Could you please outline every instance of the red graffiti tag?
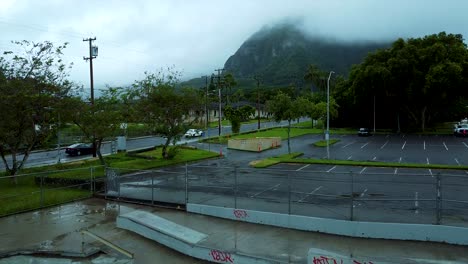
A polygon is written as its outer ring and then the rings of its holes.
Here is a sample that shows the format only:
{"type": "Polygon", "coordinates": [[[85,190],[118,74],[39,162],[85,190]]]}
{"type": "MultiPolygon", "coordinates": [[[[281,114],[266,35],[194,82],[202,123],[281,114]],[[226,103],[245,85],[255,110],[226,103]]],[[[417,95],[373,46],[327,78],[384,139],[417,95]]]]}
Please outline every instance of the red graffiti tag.
{"type": "Polygon", "coordinates": [[[343,260],[339,260],[339,261],[333,258],[323,256],[317,257],[319,258],[314,257],[313,262],[313,264],[343,264],[343,260]]]}
{"type": "Polygon", "coordinates": [[[220,262],[224,262],[229,263],[227,262],[233,263],[233,259],[230,253],[218,251],[219,250],[211,250],[210,254],[213,260],[220,262]]]}
{"type": "Polygon", "coordinates": [[[246,218],[248,215],[246,211],[244,210],[239,210],[235,209],[237,210],[233,210],[233,213],[235,217],[239,219],[242,218],[246,218]]]}

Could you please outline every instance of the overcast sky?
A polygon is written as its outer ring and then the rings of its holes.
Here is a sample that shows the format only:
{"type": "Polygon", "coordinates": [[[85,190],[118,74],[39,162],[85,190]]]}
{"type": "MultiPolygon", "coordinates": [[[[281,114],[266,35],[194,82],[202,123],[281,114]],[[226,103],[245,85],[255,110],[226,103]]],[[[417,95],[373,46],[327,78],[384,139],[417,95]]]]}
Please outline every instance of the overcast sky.
{"type": "Polygon", "coordinates": [[[113,86],[130,84],[143,77],[145,71],[155,72],[162,67],[173,66],[183,73],[182,80],[213,73],[214,69],[222,67],[227,59],[235,52],[246,39],[265,25],[271,25],[285,20],[294,21],[311,33],[342,40],[394,40],[399,37],[418,37],[443,31],[462,34],[466,39],[468,35],[468,1],[463,0],[278,0],[135,0],[0,0],[0,51],[11,50],[10,40],[52,41],[57,44],[69,41],[69,46],[65,51],[65,59],[74,63],[69,78],[89,88],[89,62],[83,61],[83,56],[88,56],[88,44],[83,38],[96,37],[94,44],[99,47],[99,57],[93,61],[95,86],[100,88],[106,84],[113,86]]]}

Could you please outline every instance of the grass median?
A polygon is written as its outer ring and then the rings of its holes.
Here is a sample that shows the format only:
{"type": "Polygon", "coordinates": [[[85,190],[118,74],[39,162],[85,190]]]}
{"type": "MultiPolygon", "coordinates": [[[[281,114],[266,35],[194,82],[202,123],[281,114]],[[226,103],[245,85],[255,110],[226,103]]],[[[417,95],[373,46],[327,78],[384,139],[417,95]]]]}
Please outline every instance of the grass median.
{"type": "MultiPolygon", "coordinates": [[[[91,159],[76,162],[24,169],[22,172],[15,177],[6,177],[0,178],[0,216],[44,207],[63,203],[79,199],[87,198],[92,196],[89,183],[92,178],[101,178],[105,177],[105,171],[104,166],[100,166],[98,159],[91,159]]],[[[106,162],[110,167],[134,170],[146,170],[161,167],[174,165],[206,159],[218,157],[218,153],[208,151],[194,148],[183,147],[179,147],[176,156],[172,159],[162,159],[161,148],[159,147],[145,152],[141,152],[136,155],[127,155],[127,153],[120,153],[104,157],[106,162]]]]}

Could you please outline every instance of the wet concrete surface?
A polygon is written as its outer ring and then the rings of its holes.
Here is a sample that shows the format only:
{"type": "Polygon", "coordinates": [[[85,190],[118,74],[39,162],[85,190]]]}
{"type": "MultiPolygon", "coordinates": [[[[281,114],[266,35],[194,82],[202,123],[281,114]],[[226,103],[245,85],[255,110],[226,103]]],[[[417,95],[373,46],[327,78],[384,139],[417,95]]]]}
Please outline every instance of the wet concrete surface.
{"type": "Polygon", "coordinates": [[[203,242],[230,252],[240,252],[251,255],[258,255],[271,259],[285,260],[286,263],[306,263],[307,250],[311,247],[350,256],[359,256],[376,261],[382,260],[386,263],[468,263],[468,247],[436,243],[352,238],[252,224],[187,213],[183,211],[116,202],[93,198],[51,208],[0,218],[0,263],[119,263],[209,263],[189,257],[136,234],[117,228],[115,222],[116,216],[136,210],[148,211],[166,219],[209,235],[209,239],[203,242]],[[133,260],[88,236],[81,234],[80,230],[86,230],[109,241],[119,247],[134,254],[133,260]],[[97,252],[86,258],[73,257],[59,258],[55,255],[44,254],[34,258],[15,254],[22,252],[59,253],[69,256],[78,256],[88,252],[97,252]]]}
{"type": "Polygon", "coordinates": [[[0,263],[116,263],[208,263],[193,259],[140,236],[117,228],[115,224],[115,219],[120,210],[132,210],[142,207],[135,205],[124,205],[100,199],[89,199],[51,208],[0,218],[0,258],[0,263]],[[135,257],[133,261],[125,256],[90,237],[81,234],[80,230],[86,230],[105,239],[126,250],[133,253],[135,257]],[[85,258],[79,256],[87,252],[94,252],[97,248],[100,252],[85,258]],[[25,256],[21,253],[28,255],[34,252],[41,254],[34,256],[25,256]],[[59,254],[76,257],[58,257],[59,254]]]}

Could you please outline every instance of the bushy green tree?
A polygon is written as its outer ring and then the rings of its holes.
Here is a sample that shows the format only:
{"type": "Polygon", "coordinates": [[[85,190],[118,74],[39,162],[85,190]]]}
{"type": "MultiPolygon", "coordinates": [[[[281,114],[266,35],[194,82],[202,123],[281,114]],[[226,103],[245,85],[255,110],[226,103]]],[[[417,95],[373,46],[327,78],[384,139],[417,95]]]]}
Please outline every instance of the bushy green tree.
{"type": "Polygon", "coordinates": [[[291,124],[292,120],[299,118],[305,114],[306,105],[308,100],[302,97],[300,97],[294,100],[288,95],[284,93],[280,92],[271,100],[267,101],[266,106],[267,111],[271,113],[275,121],[280,122],[278,121],[287,120],[288,122],[288,127],[287,131],[288,137],[287,141],[288,147],[288,153],[291,153],[290,140],[290,136],[291,124]]]}
{"type": "Polygon", "coordinates": [[[204,105],[204,100],[196,90],[197,89],[187,88],[177,89],[177,85],[179,81],[179,73],[169,68],[168,73],[160,72],[155,74],[151,73],[145,73],[146,77],[142,80],[135,82],[130,92],[137,102],[137,109],[136,113],[141,117],[143,121],[152,127],[154,132],[166,137],[166,141],[162,149],[162,156],[169,159],[168,151],[168,147],[172,141],[173,145],[179,140],[188,127],[199,120],[196,112],[202,112],[204,105]]]}
{"type": "Polygon", "coordinates": [[[62,61],[63,51],[68,44],[55,46],[49,41],[37,43],[26,41],[14,42],[23,53],[4,52],[0,60],[0,154],[8,175],[15,175],[24,166],[33,148],[42,145],[50,136],[54,134],[57,127],[57,118],[61,99],[69,94],[73,86],[67,79],[69,66],[62,61]]]}

